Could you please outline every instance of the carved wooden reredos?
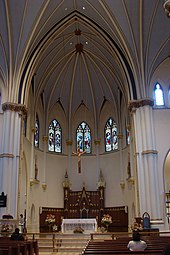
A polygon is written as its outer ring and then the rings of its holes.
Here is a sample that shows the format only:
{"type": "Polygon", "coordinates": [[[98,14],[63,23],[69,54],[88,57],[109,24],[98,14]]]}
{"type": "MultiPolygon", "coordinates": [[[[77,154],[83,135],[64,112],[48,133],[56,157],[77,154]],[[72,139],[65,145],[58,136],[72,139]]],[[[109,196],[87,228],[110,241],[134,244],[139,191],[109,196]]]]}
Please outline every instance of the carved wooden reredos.
{"type": "Polygon", "coordinates": [[[100,180],[98,184],[98,190],[94,191],[87,191],[85,188],[85,184],[83,187],[81,191],[72,191],[70,188],[70,184],[68,179],[67,172],[65,176],[65,181],[63,182],[64,194],[64,218],[95,218],[97,217],[99,221],[103,214],[104,208],[104,183],[102,183],[102,173],[100,176],[100,180]]]}
{"type": "Polygon", "coordinates": [[[100,178],[98,183],[98,187],[96,191],[87,191],[84,184],[81,191],[73,191],[70,189],[71,183],[70,185],[69,179],[67,173],[65,175],[65,179],[63,183],[64,201],[64,208],[54,208],[42,207],[42,211],[40,214],[40,232],[44,232],[48,231],[48,226],[45,222],[46,217],[49,213],[55,215],[56,220],[55,223],[60,229],[63,218],[97,218],[98,227],[101,227],[101,220],[104,214],[110,214],[112,218],[112,223],[109,228],[116,231],[127,231],[128,223],[128,212],[126,206],[112,207],[105,207],[105,182],[103,178],[102,173],[100,173],[100,178]]]}

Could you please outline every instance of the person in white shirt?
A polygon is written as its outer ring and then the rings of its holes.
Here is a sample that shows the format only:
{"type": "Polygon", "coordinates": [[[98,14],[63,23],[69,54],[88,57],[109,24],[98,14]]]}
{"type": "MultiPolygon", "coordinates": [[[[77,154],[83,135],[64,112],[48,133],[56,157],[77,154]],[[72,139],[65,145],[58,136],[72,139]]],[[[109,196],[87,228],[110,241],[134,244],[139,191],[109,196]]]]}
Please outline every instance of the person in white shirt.
{"type": "Polygon", "coordinates": [[[138,231],[134,231],[136,232],[133,232],[133,240],[129,241],[128,246],[127,244],[127,248],[131,251],[141,251],[145,250],[147,246],[146,242],[140,239],[140,233],[138,231]]]}

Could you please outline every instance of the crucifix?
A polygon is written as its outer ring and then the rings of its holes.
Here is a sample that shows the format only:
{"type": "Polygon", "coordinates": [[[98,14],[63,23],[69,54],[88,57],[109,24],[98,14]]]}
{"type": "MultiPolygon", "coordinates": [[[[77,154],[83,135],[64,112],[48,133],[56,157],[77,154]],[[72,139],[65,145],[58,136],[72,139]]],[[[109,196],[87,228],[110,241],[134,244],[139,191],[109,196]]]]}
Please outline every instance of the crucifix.
{"type": "Polygon", "coordinates": [[[77,149],[77,150],[76,154],[75,152],[72,153],[78,156],[78,173],[81,173],[81,155],[86,153],[86,151],[82,151],[81,153],[79,146],[77,149]]]}

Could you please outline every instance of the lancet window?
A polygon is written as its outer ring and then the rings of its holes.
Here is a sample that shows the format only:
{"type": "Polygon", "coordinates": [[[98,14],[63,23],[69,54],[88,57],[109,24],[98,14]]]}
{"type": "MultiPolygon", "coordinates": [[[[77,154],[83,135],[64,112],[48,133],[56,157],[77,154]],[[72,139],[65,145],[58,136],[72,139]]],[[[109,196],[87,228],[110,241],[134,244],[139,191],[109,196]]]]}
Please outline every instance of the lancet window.
{"type": "Polygon", "coordinates": [[[110,117],[106,123],[105,128],[105,151],[107,152],[112,151],[118,149],[118,142],[117,129],[117,125],[115,121],[110,117]]]}
{"type": "Polygon", "coordinates": [[[39,119],[37,113],[36,115],[35,126],[34,141],[34,146],[38,148],[39,146],[39,119]]]}
{"type": "Polygon", "coordinates": [[[54,152],[61,153],[62,151],[62,131],[61,127],[59,123],[55,118],[54,120],[52,120],[49,126],[48,133],[48,150],[52,152],[54,152]]]}
{"type": "Polygon", "coordinates": [[[91,153],[91,131],[89,125],[85,122],[84,121],[80,123],[77,129],[76,134],[77,150],[77,151],[80,150],[80,152],[85,151],[87,153],[91,153]]]}
{"type": "Polygon", "coordinates": [[[162,88],[160,84],[158,83],[157,83],[154,88],[154,94],[155,106],[164,106],[164,93],[162,88]]]}

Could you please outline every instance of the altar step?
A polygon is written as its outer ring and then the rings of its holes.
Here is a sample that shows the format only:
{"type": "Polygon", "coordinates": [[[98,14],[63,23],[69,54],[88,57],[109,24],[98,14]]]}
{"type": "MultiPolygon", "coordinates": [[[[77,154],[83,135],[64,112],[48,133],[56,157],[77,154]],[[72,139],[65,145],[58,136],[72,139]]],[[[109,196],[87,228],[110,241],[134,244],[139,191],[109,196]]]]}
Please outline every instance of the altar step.
{"type": "Polygon", "coordinates": [[[39,247],[39,251],[42,252],[54,252],[67,253],[74,252],[77,254],[81,254],[81,253],[87,242],[90,238],[90,235],[86,234],[79,234],[75,233],[77,234],[65,234],[57,235],[55,238],[55,240],[51,240],[53,239],[48,237],[41,238],[40,237],[38,241],[39,247]]]}

